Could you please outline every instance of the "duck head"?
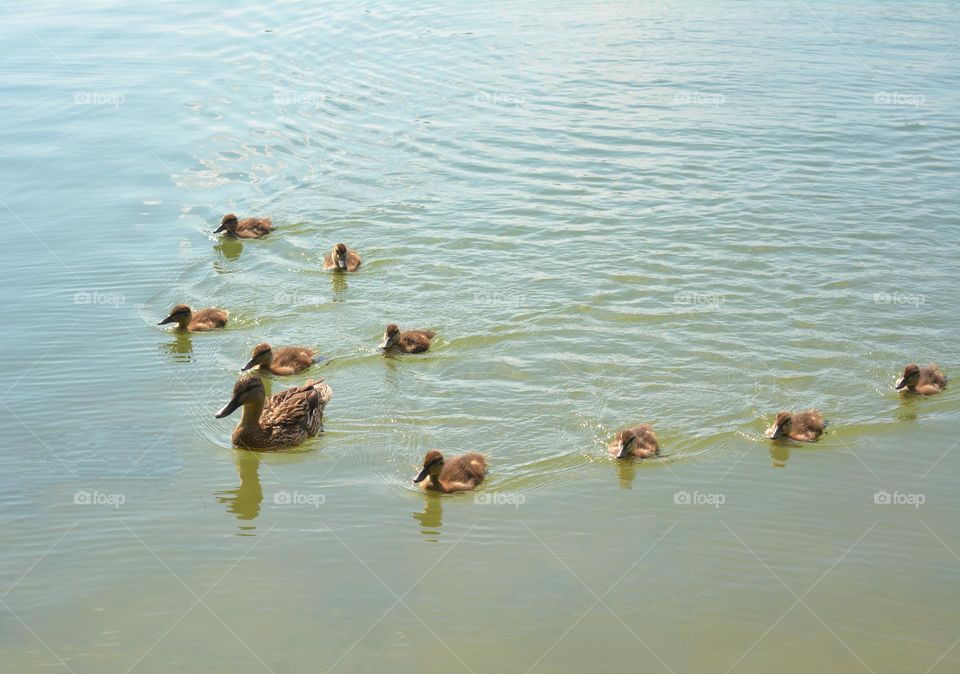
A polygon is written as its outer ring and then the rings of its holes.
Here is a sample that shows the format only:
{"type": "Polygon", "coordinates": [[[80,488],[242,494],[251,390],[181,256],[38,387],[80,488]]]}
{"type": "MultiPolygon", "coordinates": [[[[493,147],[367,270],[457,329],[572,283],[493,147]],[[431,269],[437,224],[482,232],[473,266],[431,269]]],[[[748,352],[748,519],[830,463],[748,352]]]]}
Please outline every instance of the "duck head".
{"type": "Polygon", "coordinates": [[[339,243],[334,246],[331,255],[338,270],[347,270],[347,257],[348,249],[344,243],[339,243]]]}
{"type": "Polygon", "coordinates": [[[785,433],[789,435],[792,424],[792,419],[790,413],[786,412],[779,412],[774,423],[766,432],[766,436],[771,439],[777,439],[785,433]]]}
{"type": "Polygon", "coordinates": [[[383,340],[379,347],[382,349],[387,349],[394,345],[400,334],[399,327],[395,324],[389,324],[386,329],[383,340]]]}
{"type": "Polygon", "coordinates": [[[627,431],[622,431],[617,433],[611,445],[615,452],[615,458],[622,459],[631,455],[633,445],[636,439],[635,435],[627,431]]]}
{"type": "Polygon", "coordinates": [[[179,328],[183,329],[186,328],[190,321],[192,314],[191,308],[187,305],[183,304],[178,304],[172,308],[168,316],[159,322],[158,325],[163,325],[175,322],[177,323],[179,328]]]}
{"type": "Polygon", "coordinates": [[[262,343],[257,345],[253,348],[251,357],[247,363],[243,366],[241,371],[246,371],[259,366],[265,366],[269,367],[272,361],[272,347],[267,343],[262,343]]]}
{"type": "Polygon", "coordinates": [[[236,215],[232,213],[230,213],[223,216],[221,224],[214,232],[215,233],[228,232],[232,234],[235,233],[238,225],[238,219],[236,215]]]}
{"type": "Polygon", "coordinates": [[[916,364],[908,364],[904,369],[900,377],[895,384],[895,388],[898,390],[905,388],[903,387],[911,388],[915,387],[918,382],[920,374],[920,367],[916,364]]]}
{"type": "Polygon", "coordinates": [[[222,418],[231,414],[239,407],[250,404],[258,403],[262,404],[265,399],[265,391],[262,382],[258,377],[252,376],[245,376],[238,379],[233,390],[233,395],[230,401],[215,414],[216,418],[222,418]]]}
{"type": "Polygon", "coordinates": [[[444,459],[442,454],[436,450],[430,450],[425,456],[422,469],[413,482],[420,483],[429,476],[434,483],[438,482],[440,474],[444,465],[444,459]]]}

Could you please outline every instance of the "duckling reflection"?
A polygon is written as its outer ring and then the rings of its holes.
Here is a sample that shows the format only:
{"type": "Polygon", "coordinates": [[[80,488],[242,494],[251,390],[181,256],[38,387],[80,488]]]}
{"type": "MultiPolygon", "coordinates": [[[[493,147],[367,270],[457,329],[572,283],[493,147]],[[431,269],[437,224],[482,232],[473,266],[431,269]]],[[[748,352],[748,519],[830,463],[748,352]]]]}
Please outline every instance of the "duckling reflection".
{"type": "Polygon", "coordinates": [[[239,488],[214,492],[218,502],[227,504],[227,510],[235,515],[240,520],[254,520],[258,517],[263,499],[263,491],[259,477],[260,453],[254,452],[235,450],[233,459],[240,481],[239,488]]]}
{"type": "Polygon", "coordinates": [[[895,413],[896,420],[904,422],[914,422],[918,419],[917,406],[921,396],[900,395],[899,399],[899,403],[895,413]]]}
{"type": "Polygon", "coordinates": [[[345,292],[348,288],[347,274],[340,273],[330,274],[331,282],[331,287],[334,295],[338,297],[345,292]]]}
{"type": "Polygon", "coordinates": [[[781,468],[785,468],[790,455],[790,448],[784,443],[774,443],[770,446],[769,451],[772,461],[773,467],[781,468]]]}
{"type": "Polygon", "coordinates": [[[192,359],[192,342],[190,333],[187,331],[174,331],[171,335],[175,338],[170,342],[160,345],[161,350],[171,354],[174,361],[187,362],[192,359]]]}
{"type": "Polygon", "coordinates": [[[626,490],[631,490],[632,488],[639,462],[631,461],[617,461],[615,464],[617,472],[619,488],[626,490]]]}
{"type": "Polygon", "coordinates": [[[427,492],[424,498],[424,507],[422,512],[416,512],[411,515],[419,522],[421,528],[420,533],[430,540],[436,541],[441,532],[442,520],[442,498],[437,494],[427,492]]]}
{"type": "Polygon", "coordinates": [[[228,261],[232,261],[239,258],[243,250],[243,243],[239,239],[228,237],[221,237],[214,246],[214,250],[220,258],[228,261]]]}

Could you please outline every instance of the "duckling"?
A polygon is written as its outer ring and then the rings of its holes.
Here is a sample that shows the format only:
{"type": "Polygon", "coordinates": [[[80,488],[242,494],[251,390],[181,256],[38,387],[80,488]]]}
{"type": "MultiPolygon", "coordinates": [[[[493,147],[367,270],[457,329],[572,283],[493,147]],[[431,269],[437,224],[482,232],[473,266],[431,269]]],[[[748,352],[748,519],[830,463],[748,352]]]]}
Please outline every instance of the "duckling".
{"type": "Polygon", "coordinates": [[[619,459],[631,456],[643,459],[649,458],[659,455],[659,449],[656,436],[651,425],[647,424],[641,424],[618,432],[609,446],[609,452],[619,459]]]}
{"type": "Polygon", "coordinates": [[[483,454],[472,452],[453,458],[446,463],[443,456],[438,450],[430,450],[425,456],[422,469],[413,482],[419,484],[422,489],[447,493],[472,490],[482,482],[487,471],[486,458],[483,454]]]}
{"type": "Polygon", "coordinates": [[[255,346],[252,351],[252,358],[243,366],[242,371],[246,371],[256,367],[275,375],[282,376],[294,374],[304,371],[313,365],[316,352],[308,347],[301,346],[281,347],[274,351],[270,344],[262,343],[255,346]]]}
{"type": "Polygon", "coordinates": [[[352,272],[356,271],[361,264],[361,259],[359,255],[356,251],[348,249],[346,245],[341,242],[335,245],[330,254],[324,257],[323,268],[325,270],[347,271],[352,272]]]}
{"type": "Polygon", "coordinates": [[[271,218],[262,218],[252,217],[239,220],[235,214],[230,213],[224,216],[220,226],[213,232],[216,233],[226,232],[227,236],[235,238],[262,238],[268,235],[272,230],[273,227],[271,218]]]}
{"type": "Polygon", "coordinates": [[[226,324],[229,312],[223,309],[215,308],[205,308],[193,313],[189,305],[179,304],[172,308],[169,315],[157,324],[162,325],[174,322],[178,323],[178,329],[194,332],[223,328],[226,324]]]}
{"type": "Polygon", "coordinates": [[[923,395],[930,395],[942,392],[947,385],[947,381],[936,364],[931,364],[922,368],[915,364],[908,364],[904,369],[901,376],[896,382],[895,389],[900,390],[906,388],[907,392],[916,393],[923,395]]]}
{"type": "Polygon", "coordinates": [[[231,400],[214,416],[221,418],[229,415],[239,407],[243,407],[242,418],[232,434],[232,441],[235,446],[250,449],[276,449],[295,446],[317,434],[322,424],[324,408],[332,396],[332,388],[321,380],[308,380],[305,385],[291,388],[274,395],[267,399],[262,381],[256,376],[242,376],[236,382],[231,400]]]}
{"type": "Polygon", "coordinates": [[[378,348],[386,350],[393,348],[402,352],[409,353],[420,353],[428,350],[432,339],[436,333],[431,331],[423,330],[414,330],[402,332],[396,324],[389,324],[386,329],[383,341],[378,348]]]}
{"type": "Polygon", "coordinates": [[[794,414],[783,411],[779,412],[774,423],[766,432],[766,436],[771,439],[778,439],[781,435],[785,435],[791,439],[803,442],[812,442],[817,440],[824,430],[825,424],[822,415],[816,410],[811,410],[794,414]]]}

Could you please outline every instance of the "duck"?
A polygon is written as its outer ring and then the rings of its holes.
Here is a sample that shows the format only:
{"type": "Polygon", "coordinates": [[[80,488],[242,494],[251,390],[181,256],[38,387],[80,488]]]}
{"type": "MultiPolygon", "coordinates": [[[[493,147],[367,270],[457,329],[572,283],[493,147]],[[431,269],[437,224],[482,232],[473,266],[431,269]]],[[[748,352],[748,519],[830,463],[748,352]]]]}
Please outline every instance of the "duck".
{"type": "Polygon", "coordinates": [[[232,434],[233,446],[248,449],[268,450],[293,447],[316,435],[321,427],[325,407],[332,397],[332,388],[322,380],[309,380],[302,386],[293,387],[267,398],[263,384],[259,377],[247,375],[239,377],[233,388],[233,395],[229,402],[215,414],[216,418],[222,418],[231,414],[239,407],[243,407],[242,417],[232,434]]]}
{"type": "Polygon", "coordinates": [[[906,392],[915,393],[923,395],[930,395],[942,392],[947,384],[947,380],[935,363],[922,368],[915,364],[907,364],[895,385],[896,390],[906,389],[906,392]]]}
{"type": "Polygon", "coordinates": [[[255,238],[259,239],[268,235],[273,230],[272,220],[269,218],[262,218],[252,217],[239,220],[235,214],[230,213],[223,216],[220,226],[214,232],[214,234],[225,232],[228,237],[250,239],[255,238]]]}
{"type": "Polygon", "coordinates": [[[474,490],[483,480],[487,470],[486,456],[473,451],[446,461],[440,451],[430,450],[425,455],[422,469],[413,482],[420,485],[421,489],[446,493],[474,490]]]}
{"type": "Polygon", "coordinates": [[[610,453],[618,459],[622,459],[631,456],[643,459],[659,456],[659,448],[656,436],[651,425],[647,424],[641,424],[634,427],[620,431],[615,435],[608,448],[610,453]]]}
{"type": "Polygon", "coordinates": [[[314,363],[315,351],[307,347],[301,346],[282,347],[275,350],[267,343],[260,343],[253,348],[250,360],[242,367],[241,371],[246,371],[259,366],[261,372],[265,371],[278,376],[285,376],[299,373],[311,367],[314,363]]]}
{"type": "Polygon", "coordinates": [[[358,269],[361,264],[361,259],[359,255],[356,251],[348,249],[344,243],[337,243],[333,248],[330,254],[324,257],[323,270],[330,270],[354,272],[358,269]]]}
{"type": "Polygon", "coordinates": [[[406,353],[420,353],[428,350],[432,339],[436,334],[435,332],[426,330],[413,330],[402,332],[396,324],[389,324],[386,329],[383,340],[379,347],[384,350],[394,349],[406,353]]]}
{"type": "Polygon", "coordinates": [[[766,436],[771,439],[777,439],[784,435],[793,440],[804,442],[815,442],[824,431],[825,425],[822,414],[814,409],[808,411],[797,413],[782,411],[777,414],[775,422],[766,432],[766,436]]]}
{"type": "Polygon", "coordinates": [[[193,312],[187,304],[178,304],[173,307],[167,317],[160,321],[157,325],[163,325],[176,322],[178,329],[192,332],[212,330],[222,328],[226,325],[229,313],[227,310],[218,308],[205,308],[193,312]]]}

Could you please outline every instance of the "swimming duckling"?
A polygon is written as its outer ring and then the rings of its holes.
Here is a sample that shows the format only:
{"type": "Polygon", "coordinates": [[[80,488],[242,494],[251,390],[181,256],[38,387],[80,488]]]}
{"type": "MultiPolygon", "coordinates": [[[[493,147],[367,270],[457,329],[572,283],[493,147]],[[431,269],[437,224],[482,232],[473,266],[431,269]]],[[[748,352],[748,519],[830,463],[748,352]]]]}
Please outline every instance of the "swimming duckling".
{"type": "Polygon", "coordinates": [[[223,309],[215,308],[205,308],[193,313],[189,305],[179,304],[172,308],[169,315],[157,324],[162,325],[174,322],[178,323],[178,329],[184,329],[193,332],[210,330],[224,327],[227,321],[229,311],[223,309]]]}
{"type": "Polygon", "coordinates": [[[784,435],[794,440],[804,442],[812,442],[817,440],[824,430],[825,424],[822,415],[816,410],[811,410],[794,414],[782,411],[778,413],[775,422],[766,432],[766,436],[771,439],[777,439],[784,435]]]}
{"type": "Polygon", "coordinates": [[[232,434],[232,441],[235,446],[250,449],[274,449],[294,446],[317,434],[322,424],[323,414],[326,405],[332,397],[332,388],[321,380],[308,380],[305,385],[291,388],[274,395],[267,399],[262,381],[256,376],[242,376],[236,382],[231,400],[214,416],[221,418],[229,415],[239,407],[243,407],[242,418],[232,434]]]}
{"type": "Polygon", "coordinates": [[[618,432],[609,446],[609,452],[619,459],[631,456],[643,459],[649,458],[659,455],[659,449],[656,436],[651,425],[647,424],[642,424],[637,426],[618,432]]]}
{"type": "Polygon", "coordinates": [[[316,352],[308,347],[300,346],[282,347],[275,350],[267,343],[260,343],[253,348],[250,360],[243,366],[241,371],[246,371],[258,366],[262,370],[278,376],[284,376],[298,373],[307,369],[313,365],[316,352]]]}
{"type": "Polygon", "coordinates": [[[338,243],[334,247],[329,255],[325,256],[322,269],[327,270],[346,271],[353,272],[357,270],[361,264],[361,259],[359,255],[356,251],[348,249],[346,245],[342,243],[338,243]]]}
{"type": "Polygon", "coordinates": [[[486,457],[482,454],[471,452],[454,458],[446,463],[443,456],[438,450],[430,450],[425,456],[422,469],[413,482],[420,484],[422,489],[447,493],[472,490],[483,481],[487,470],[486,457]]]}
{"type": "Polygon", "coordinates": [[[383,341],[378,348],[387,350],[392,348],[407,353],[420,353],[428,350],[432,339],[436,333],[432,331],[422,330],[414,330],[402,332],[396,324],[389,324],[386,329],[383,341]]]}
{"type": "Polygon", "coordinates": [[[213,233],[218,233],[225,232],[227,236],[238,238],[261,238],[267,236],[272,230],[273,227],[271,218],[262,218],[252,217],[239,220],[235,214],[230,213],[224,216],[220,225],[213,233]]]}
{"type": "Polygon", "coordinates": [[[906,388],[907,392],[929,395],[939,393],[946,387],[947,381],[936,364],[931,364],[922,368],[915,364],[908,364],[904,369],[901,376],[896,382],[895,389],[900,390],[906,388]]]}

